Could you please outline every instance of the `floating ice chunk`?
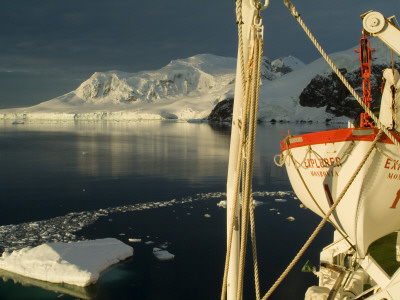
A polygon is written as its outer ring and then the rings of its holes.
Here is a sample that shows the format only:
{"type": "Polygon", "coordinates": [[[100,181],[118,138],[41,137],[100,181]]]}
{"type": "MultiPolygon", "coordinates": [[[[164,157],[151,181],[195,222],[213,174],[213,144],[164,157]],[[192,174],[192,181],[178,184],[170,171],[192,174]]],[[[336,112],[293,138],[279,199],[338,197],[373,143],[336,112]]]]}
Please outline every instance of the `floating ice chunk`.
{"type": "Polygon", "coordinates": [[[96,240],[67,243],[48,243],[32,248],[29,247],[14,251],[10,254],[5,252],[0,259],[0,268],[15,273],[31,278],[56,283],[65,283],[80,286],[87,286],[94,283],[99,279],[100,273],[112,265],[133,255],[133,248],[114,238],[108,238],[96,240]]]}
{"type": "MultiPolygon", "coordinates": [[[[173,199],[169,201],[165,201],[146,203],[139,203],[114,207],[102,208],[96,211],[87,211],[75,212],[45,220],[17,224],[15,225],[6,225],[0,226],[1,244],[0,253],[1,255],[1,249],[9,249],[9,251],[18,250],[28,246],[37,246],[47,242],[53,242],[57,241],[62,242],[77,241],[78,237],[74,233],[89,225],[94,223],[100,217],[109,216],[103,220],[113,223],[112,214],[140,211],[148,209],[155,209],[167,206],[175,206],[207,200],[215,199],[218,200],[226,199],[226,193],[216,192],[211,193],[204,193],[198,194],[192,197],[186,197],[179,199],[173,199]]],[[[268,192],[259,192],[260,196],[264,197],[268,192]]],[[[194,209],[194,206],[189,204],[190,209],[194,209]]],[[[86,188],[80,187],[87,192],[86,188]]],[[[145,239],[149,240],[150,236],[145,239]]]]}
{"type": "Polygon", "coordinates": [[[294,221],[296,219],[294,217],[290,216],[286,218],[286,219],[290,221],[294,221]]]}
{"type": "Polygon", "coordinates": [[[162,249],[167,249],[168,247],[168,242],[166,242],[160,245],[161,250],[162,249]]]}
{"type": "Polygon", "coordinates": [[[175,255],[172,254],[166,250],[163,250],[159,248],[155,247],[154,249],[153,247],[153,255],[158,259],[162,261],[169,260],[170,260],[174,259],[175,255]]]}
{"type": "Polygon", "coordinates": [[[220,200],[222,201],[218,202],[217,206],[219,207],[226,208],[227,206],[227,201],[225,200],[220,200]]]}
{"type": "Polygon", "coordinates": [[[263,204],[263,202],[259,201],[253,199],[253,203],[254,207],[255,207],[259,206],[263,204]]]}
{"type": "MultiPolygon", "coordinates": [[[[225,200],[221,200],[221,201],[217,203],[218,208],[219,207],[226,208],[227,206],[227,201],[225,200]]],[[[253,199],[253,203],[254,207],[256,207],[263,204],[263,202],[259,201],[253,199]]]]}
{"type": "Polygon", "coordinates": [[[145,244],[147,245],[151,245],[155,243],[152,241],[146,241],[145,244]]]}
{"type": "Polygon", "coordinates": [[[281,203],[286,202],[288,201],[286,199],[282,199],[279,198],[275,199],[275,202],[283,202],[281,203]]]}
{"type": "Polygon", "coordinates": [[[209,218],[211,218],[211,215],[209,214],[204,214],[204,217],[209,218]]]}
{"type": "Polygon", "coordinates": [[[134,243],[140,243],[142,240],[143,239],[133,238],[129,238],[128,241],[134,243]]]}

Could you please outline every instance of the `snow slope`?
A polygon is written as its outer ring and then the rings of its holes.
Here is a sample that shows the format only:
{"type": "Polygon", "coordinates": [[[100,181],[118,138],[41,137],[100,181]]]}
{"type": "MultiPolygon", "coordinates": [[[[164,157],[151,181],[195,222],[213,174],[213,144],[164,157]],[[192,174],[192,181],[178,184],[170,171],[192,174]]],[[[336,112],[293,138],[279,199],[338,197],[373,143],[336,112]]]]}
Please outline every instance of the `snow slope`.
{"type": "MultiPolygon", "coordinates": [[[[172,61],[166,66],[157,71],[144,71],[136,73],[127,73],[118,71],[100,72],[95,73],[75,90],[51,100],[27,108],[9,109],[0,110],[0,118],[6,119],[31,121],[48,119],[55,120],[147,120],[178,119],[185,120],[206,118],[217,103],[229,97],[233,97],[236,65],[236,59],[206,54],[202,54],[184,59],[172,61]]],[[[274,62],[264,57],[263,77],[272,79],[279,78],[283,74],[290,71],[294,68],[303,66],[303,62],[291,57],[274,62]],[[286,61],[290,62],[289,66],[283,67],[286,61]]]]}
{"type": "MultiPolygon", "coordinates": [[[[51,100],[39,104],[32,107],[0,110],[0,118],[19,121],[52,120],[151,120],[176,119],[185,120],[206,118],[217,104],[226,99],[233,97],[236,65],[236,59],[206,54],[200,54],[189,58],[172,61],[166,66],[158,70],[133,73],[127,73],[118,71],[100,72],[95,73],[75,90],[51,100]]],[[[306,65],[296,58],[290,56],[271,61],[267,58],[263,58],[262,75],[262,84],[260,91],[259,119],[265,121],[275,120],[296,121],[324,121],[328,119],[333,119],[333,115],[326,113],[324,108],[304,107],[299,105],[299,96],[311,80],[318,74],[325,74],[331,70],[322,58],[306,65]]],[[[346,51],[336,53],[330,56],[338,67],[352,71],[359,67],[358,55],[353,51],[355,47],[346,51]]],[[[377,50],[373,57],[379,57],[378,62],[386,61],[391,57],[383,45],[372,43],[377,50]]]]}
{"type": "MultiPolygon", "coordinates": [[[[299,97],[301,93],[314,77],[318,75],[324,75],[332,73],[332,70],[322,57],[313,62],[297,70],[270,82],[264,82],[260,89],[260,101],[258,118],[263,121],[270,121],[271,119],[289,121],[312,121],[325,122],[326,119],[332,119],[338,122],[347,122],[348,117],[335,117],[331,114],[326,112],[324,107],[319,108],[313,107],[304,107],[299,104],[299,97]]],[[[339,69],[345,68],[349,73],[360,69],[359,54],[355,53],[356,45],[353,48],[339,52],[330,55],[330,57],[339,69]]],[[[371,45],[376,50],[373,54],[373,65],[385,65],[390,66],[391,56],[390,51],[387,47],[377,40],[371,40],[371,45]]]]}

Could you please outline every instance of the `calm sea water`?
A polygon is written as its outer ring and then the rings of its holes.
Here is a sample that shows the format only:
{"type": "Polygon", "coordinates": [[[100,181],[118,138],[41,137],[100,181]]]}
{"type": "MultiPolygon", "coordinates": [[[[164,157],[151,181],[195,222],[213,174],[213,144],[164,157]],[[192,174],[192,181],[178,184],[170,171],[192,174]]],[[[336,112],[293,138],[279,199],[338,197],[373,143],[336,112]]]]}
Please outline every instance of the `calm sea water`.
{"type": "MultiPolygon", "coordinates": [[[[85,239],[114,237],[133,246],[135,252],[133,258],[112,267],[103,274],[97,284],[88,288],[76,288],[69,286],[43,283],[4,273],[0,282],[0,299],[218,299],[220,295],[225,255],[226,239],[225,234],[226,210],[216,205],[225,196],[230,134],[230,126],[166,122],[108,122],[52,123],[13,125],[6,121],[0,125],[0,225],[17,224],[49,219],[73,212],[84,212],[148,202],[168,202],[176,198],[174,205],[137,211],[118,211],[97,219],[74,234],[85,239]],[[152,256],[152,248],[167,244],[167,250],[176,255],[172,261],[159,261],[152,256]],[[142,243],[129,243],[128,238],[142,238],[142,243]],[[155,242],[149,246],[146,241],[155,242]]],[[[273,156],[279,152],[282,132],[286,136],[288,129],[293,134],[326,129],[322,126],[288,124],[258,125],[253,190],[261,193],[254,198],[264,203],[256,209],[256,224],[261,290],[264,294],[295,255],[320,220],[310,212],[301,208],[291,193],[285,170],[274,165],[273,156]],[[286,220],[290,216],[296,219],[292,222],[286,220]]],[[[270,299],[303,299],[307,286],[318,283],[313,274],[299,272],[307,259],[317,264],[320,250],[331,240],[332,231],[328,225],[289,276],[270,299]]],[[[249,256],[246,269],[245,299],[254,299],[252,264],[249,256]]]]}

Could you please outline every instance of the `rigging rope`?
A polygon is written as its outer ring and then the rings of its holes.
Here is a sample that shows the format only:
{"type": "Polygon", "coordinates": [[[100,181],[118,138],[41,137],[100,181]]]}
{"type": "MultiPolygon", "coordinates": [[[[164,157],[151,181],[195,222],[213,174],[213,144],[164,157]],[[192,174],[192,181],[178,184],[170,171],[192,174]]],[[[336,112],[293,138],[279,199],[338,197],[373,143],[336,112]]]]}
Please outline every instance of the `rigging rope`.
{"type": "Polygon", "coordinates": [[[340,79],[357,101],[373,120],[375,123],[378,129],[382,130],[390,139],[396,146],[400,147],[400,143],[389,131],[372,112],[362,100],[355,90],[352,87],[347,80],[322,48],[316,39],[312,34],[301,18],[300,15],[290,0],[283,0],[284,4],[288,8],[292,15],[298,22],[312,42],[323,57],[340,79]]]}
{"type": "MultiPolygon", "coordinates": [[[[247,107],[249,114],[248,130],[246,143],[243,174],[242,212],[242,225],[239,267],[239,279],[238,284],[237,299],[242,299],[243,289],[243,284],[245,260],[248,230],[249,216],[251,215],[250,210],[253,209],[252,200],[252,188],[253,160],[255,148],[255,143],[257,119],[258,102],[261,67],[261,63],[263,43],[262,39],[258,37],[256,32],[254,29],[254,40],[253,53],[249,62],[249,68],[248,73],[252,72],[249,82],[251,82],[250,91],[250,98],[246,99],[249,105],[247,107]]],[[[256,294],[259,299],[259,285],[257,284],[258,268],[257,260],[255,256],[255,265],[256,289],[256,294]]],[[[256,253],[255,240],[252,240],[253,250],[253,258],[256,253]]],[[[254,224],[254,219],[251,223],[252,227],[254,224]]],[[[254,226],[251,231],[255,232],[254,226]]]]}
{"type": "MultiPolygon", "coordinates": [[[[247,67],[247,73],[244,72],[244,60],[242,24],[242,1],[236,0],[236,6],[239,40],[239,54],[243,93],[242,116],[238,123],[240,123],[240,130],[238,156],[234,181],[234,201],[232,217],[230,221],[227,251],[225,262],[224,278],[221,299],[224,300],[226,296],[229,266],[232,244],[233,234],[236,218],[235,213],[239,196],[240,184],[240,177],[242,176],[242,227],[240,246],[239,268],[237,296],[238,300],[242,299],[244,271],[246,249],[249,218],[250,218],[251,233],[253,249],[253,253],[256,284],[255,284],[257,299],[260,299],[259,285],[258,280],[258,270],[255,234],[254,217],[252,201],[252,189],[253,159],[254,155],[258,105],[259,89],[261,77],[261,68],[263,45],[261,19],[259,12],[252,22],[251,43],[249,53],[250,56],[247,67]]],[[[256,2],[258,13],[262,8],[261,2],[256,2]]]]}
{"type": "MultiPolygon", "coordinates": [[[[242,211],[242,225],[237,296],[237,300],[241,300],[243,295],[243,283],[246,247],[249,221],[250,221],[253,255],[256,296],[257,300],[260,299],[256,242],[252,193],[252,183],[253,161],[258,104],[263,40],[262,33],[261,18],[259,12],[261,8],[260,1],[254,0],[259,11],[252,28],[252,43],[250,49],[250,55],[246,75],[244,63],[243,37],[242,28],[243,23],[242,16],[242,0],[236,0],[236,7],[239,41],[239,53],[243,103],[242,104],[242,117],[237,120],[240,129],[239,140],[238,158],[236,164],[236,171],[234,175],[234,203],[229,228],[228,242],[221,300],[225,300],[227,289],[227,281],[234,229],[237,224],[236,210],[238,203],[240,187],[242,176],[242,194],[243,198],[242,211]]],[[[383,132],[390,138],[395,145],[400,146],[399,142],[382,124],[364,103],[330,59],[305,25],[290,0],[283,0],[286,5],[305,31],[314,44],[331,67],[363,108],[375,122],[380,130],[370,148],[340,195],[304,245],[286,269],[262,299],[267,300],[273,292],[290,271],[320,231],[340,202],[370,155],[383,132]]],[[[291,155],[294,165],[296,160],[291,155]]],[[[281,162],[287,159],[281,157],[281,162]]],[[[302,178],[297,166],[296,168],[302,178]]]]}
{"type": "MultiPolygon", "coordinates": [[[[252,191],[251,186],[256,126],[257,118],[258,98],[261,72],[262,46],[263,45],[262,36],[259,31],[260,24],[253,25],[252,30],[252,36],[253,42],[249,51],[250,55],[246,74],[244,66],[244,56],[242,27],[243,23],[242,18],[242,0],[236,0],[236,7],[239,41],[239,54],[242,83],[243,98],[242,117],[238,121],[240,129],[239,142],[238,157],[236,165],[236,171],[234,178],[233,212],[231,218],[229,227],[227,251],[226,256],[221,300],[226,298],[228,276],[229,264],[231,253],[233,235],[236,219],[235,213],[238,203],[240,184],[240,177],[243,176],[243,187],[242,222],[241,249],[239,265],[240,269],[239,271],[237,299],[242,299],[245,251],[245,243],[247,235],[247,225],[249,221],[249,214],[251,220],[253,213],[249,212],[250,204],[252,200],[252,191]]],[[[254,219],[251,223],[252,228],[251,231],[255,236],[254,223],[254,219]]],[[[256,292],[258,295],[258,299],[260,299],[258,288],[258,283],[256,283],[256,292]]],[[[261,10],[261,5],[256,8],[261,10]]],[[[256,273],[258,277],[258,266],[256,273]]],[[[261,21],[256,18],[254,21],[261,21]]],[[[254,258],[255,252],[252,253],[254,258]]],[[[254,238],[253,244],[256,242],[254,238]]]]}
{"type": "MultiPolygon", "coordinates": [[[[231,254],[232,245],[233,237],[233,231],[235,226],[236,212],[238,203],[239,193],[240,177],[241,161],[239,158],[237,161],[235,170],[237,170],[234,176],[234,193],[233,197],[234,201],[232,209],[231,218],[229,222],[227,248],[222,288],[221,296],[221,300],[226,300],[229,265],[231,254]]],[[[238,31],[238,37],[239,49],[238,54],[240,62],[242,83],[242,90],[244,94],[246,90],[246,85],[244,68],[243,39],[242,24],[243,26],[242,13],[242,4],[241,0],[236,0],[236,12],[238,31]]],[[[241,130],[239,138],[239,147],[238,158],[242,156],[242,145],[245,131],[241,130]]],[[[243,99],[245,99],[245,95],[242,95],[243,99]]]]}
{"type": "Polygon", "coordinates": [[[241,72],[242,84],[243,99],[245,96],[244,94],[246,90],[246,76],[244,62],[243,38],[243,34],[242,27],[243,23],[242,14],[242,1],[240,0],[236,0],[236,13],[238,29],[238,34],[239,56],[241,72]]]}

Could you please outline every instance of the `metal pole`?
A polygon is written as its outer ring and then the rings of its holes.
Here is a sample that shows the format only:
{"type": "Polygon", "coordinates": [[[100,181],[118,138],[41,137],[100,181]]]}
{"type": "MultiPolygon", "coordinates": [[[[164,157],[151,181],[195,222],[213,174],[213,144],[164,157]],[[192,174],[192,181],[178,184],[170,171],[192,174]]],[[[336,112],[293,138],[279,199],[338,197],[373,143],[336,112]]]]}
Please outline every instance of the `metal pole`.
{"type": "MultiPolygon", "coordinates": [[[[238,154],[239,153],[240,127],[240,121],[242,118],[243,97],[244,93],[243,88],[243,78],[242,74],[240,49],[238,49],[238,56],[236,74],[235,90],[232,123],[230,148],[229,159],[227,183],[227,237],[229,234],[230,222],[234,213],[235,219],[232,240],[231,252],[229,264],[227,287],[227,300],[235,300],[237,295],[238,285],[239,256],[240,252],[240,205],[236,205],[236,211],[233,210],[235,200],[235,178],[240,172],[237,168],[237,161],[241,159],[238,154]]],[[[243,41],[243,65],[247,67],[249,56],[249,49],[251,28],[256,12],[254,8],[253,0],[242,0],[242,23],[243,41]]]]}

